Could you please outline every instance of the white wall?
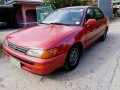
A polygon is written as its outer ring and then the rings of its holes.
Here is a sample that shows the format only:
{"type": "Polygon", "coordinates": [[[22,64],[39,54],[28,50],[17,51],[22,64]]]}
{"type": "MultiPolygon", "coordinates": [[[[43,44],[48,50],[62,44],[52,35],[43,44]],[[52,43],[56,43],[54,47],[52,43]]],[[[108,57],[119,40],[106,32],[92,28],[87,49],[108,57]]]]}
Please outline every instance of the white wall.
{"type": "Polygon", "coordinates": [[[98,7],[102,10],[105,15],[106,16],[108,16],[111,20],[113,11],[112,4],[112,0],[98,0],[98,7]]]}

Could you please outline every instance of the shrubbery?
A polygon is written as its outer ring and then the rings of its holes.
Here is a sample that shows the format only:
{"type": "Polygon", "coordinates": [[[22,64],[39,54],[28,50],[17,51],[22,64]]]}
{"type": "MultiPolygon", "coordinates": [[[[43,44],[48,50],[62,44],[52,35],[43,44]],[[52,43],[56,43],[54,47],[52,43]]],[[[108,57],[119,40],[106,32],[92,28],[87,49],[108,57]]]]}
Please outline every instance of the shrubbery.
{"type": "Polygon", "coordinates": [[[4,4],[7,0],[0,0],[0,4],[4,4]]]}
{"type": "Polygon", "coordinates": [[[2,44],[0,44],[0,54],[2,51],[2,44]]]}
{"type": "Polygon", "coordinates": [[[59,8],[71,6],[76,6],[85,5],[86,4],[88,0],[44,0],[45,2],[45,4],[51,4],[55,6],[57,8],[59,8]]]}

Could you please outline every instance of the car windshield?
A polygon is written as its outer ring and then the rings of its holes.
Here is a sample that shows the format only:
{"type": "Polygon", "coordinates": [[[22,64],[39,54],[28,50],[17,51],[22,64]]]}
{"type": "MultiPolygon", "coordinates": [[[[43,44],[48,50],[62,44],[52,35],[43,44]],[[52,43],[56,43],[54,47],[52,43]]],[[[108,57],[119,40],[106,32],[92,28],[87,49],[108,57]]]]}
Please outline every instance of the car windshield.
{"type": "Polygon", "coordinates": [[[76,25],[76,26],[81,24],[82,18],[83,18],[84,10],[83,8],[67,8],[63,9],[59,9],[48,15],[42,22],[44,24],[50,24],[65,25],[76,25]]]}

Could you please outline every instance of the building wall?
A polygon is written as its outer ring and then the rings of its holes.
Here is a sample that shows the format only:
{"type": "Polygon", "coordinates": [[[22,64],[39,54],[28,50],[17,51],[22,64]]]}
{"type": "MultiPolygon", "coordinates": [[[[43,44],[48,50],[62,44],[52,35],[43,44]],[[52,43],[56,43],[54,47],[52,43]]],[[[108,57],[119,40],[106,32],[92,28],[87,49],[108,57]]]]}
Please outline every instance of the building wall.
{"type": "Polygon", "coordinates": [[[98,7],[102,10],[106,17],[107,15],[111,20],[113,12],[112,4],[112,0],[99,0],[97,1],[98,3],[98,7]]]}
{"type": "Polygon", "coordinates": [[[22,9],[21,11],[22,6],[20,5],[14,5],[14,7],[16,10],[16,15],[17,23],[19,24],[20,23],[24,23],[22,13],[22,9]]]}
{"type": "Polygon", "coordinates": [[[23,4],[25,3],[21,4],[14,5],[14,8],[16,8],[16,15],[17,23],[20,24],[25,25],[26,24],[30,24],[36,22],[37,22],[36,10],[36,6],[40,6],[40,2],[39,4],[23,4]]]}
{"type": "Polygon", "coordinates": [[[36,6],[38,5],[34,4],[24,4],[22,5],[23,11],[24,13],[25,11],[26,22],[25,23],[33,22],[37,22],[36,16],[37,18],[36,13],[36,6]]]}

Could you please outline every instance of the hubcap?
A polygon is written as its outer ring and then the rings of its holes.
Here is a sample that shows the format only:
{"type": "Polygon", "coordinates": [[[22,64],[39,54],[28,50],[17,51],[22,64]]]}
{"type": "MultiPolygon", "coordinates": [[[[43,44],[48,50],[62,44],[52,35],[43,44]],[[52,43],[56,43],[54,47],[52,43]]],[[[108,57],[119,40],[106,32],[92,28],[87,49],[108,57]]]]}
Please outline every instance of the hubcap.
{"type": "Polygon", "coordinates": [[[79,52],[77,48],[73,48],[70,54],[70,56],[69,61],[71,65],[76,65],[79,58],[79,52]]]}

